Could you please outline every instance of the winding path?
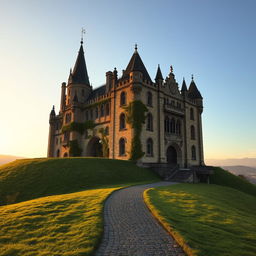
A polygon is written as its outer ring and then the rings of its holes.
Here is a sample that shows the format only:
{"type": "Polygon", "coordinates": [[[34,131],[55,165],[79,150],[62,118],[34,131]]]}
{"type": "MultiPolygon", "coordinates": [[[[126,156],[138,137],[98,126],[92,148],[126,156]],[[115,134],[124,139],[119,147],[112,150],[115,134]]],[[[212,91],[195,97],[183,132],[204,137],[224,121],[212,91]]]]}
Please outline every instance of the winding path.
{"type": "Polygon", "coordinates": [[[173,256],[181,256],[185,255],[183,251],[161,225],[157,222],[148,209],[143,200],[143,192],[145,189],[154,187],[175,184],[171,182],[160,182],[156,183],[130,187],[116,191],[107,200],[104,209],[104,234],[102,242],[95,255],[98,256],[162,256],[168,255],[173,256]]]}

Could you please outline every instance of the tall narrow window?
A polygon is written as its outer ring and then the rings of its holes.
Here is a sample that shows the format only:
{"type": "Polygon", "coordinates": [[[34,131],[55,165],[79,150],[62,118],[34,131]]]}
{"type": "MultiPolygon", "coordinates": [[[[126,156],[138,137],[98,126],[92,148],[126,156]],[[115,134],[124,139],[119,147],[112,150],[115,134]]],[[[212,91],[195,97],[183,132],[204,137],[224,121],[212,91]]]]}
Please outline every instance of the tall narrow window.
{"type": "Polygon", "coordinates": [[[59,157],[60,155],[60,150],[58,149],[56,153],[56,157],[59,157]]]}
{"type": "Polygon", "coordinates": [[[151,113],[148,113],[146,119],[146,130],[151,131],[153,131],[153,117],[151,113]]]}
{"type": "Polygon", "coordinates": [[[90,113],[90,120],[93,120],[93,110],[91,108],[90,113]]]}
{"type": "Polygon", "coordinates": [[[82,96],[85,96],[85,92],[83,88],[82,91],[82,96]]]}
{"type": "Polygon", "coordinates": [[[120,125],[119,126],[120,130],[124,130],[126,128],[125,115],[123,112],[120,116],[120,120],[118,121],[120,121],[120,125]]]}
{"type": "Polygon", "coordinates": [[[120,96],[120,104],[121,106],[126,105],[126,93],[124,92],[122,92],[120,96]]]}
{"type": "Polygon", "coordinates": [[[191,133],[191,140],[195,140],[196,136],[195,135],[195,127],[193,125],[190,127],[191,133]]]}
{"type": "Polygon", "coordinates": [[[110,113],[110,107],[108,102],[106,105],[106,115],[108,116],[110,113]]]}
{"type": "Polygon", "coordinates": [[[181,135],[181,124],[180,120],[177,120],[176,125],[176,133],[177,135],[181,135]]]}
{"type": "Polygon", "coordinates": [[[146,148],[147,146],[146,151],[146,155],[152,157],[153,155],[153,140],[150,138],[148,138],[146,144],[146,148]]]}
{"type": "Polygon", "coordinates": [[[148,106],[152,106],[153,105],[152,94],[151,92],[147,92],[147,104],[148,106]]]}
{"type": "Polygon", "coordinates": [[[89,120],[89,115],[88,110],[86,110],[85,115],[85,119],[86,121],[89,120]]]}
{"type": "Polygon", "coordinates": [[[165,126],[165,131],[166,133],[170,133],[170,120],[168,116],[166,116],[165,119],[165,124],[164,128],[165,126]]]}
{"type": "Polygon", "coordinates": [[[190,120],[194,120],[194,109],[192,108],[190,108],[190,120]]]}
{"type": "Polygon", "coordinates": [[[196,160],[196,147],[193,145],[191,148],[191,156],[192,160],[196,160]]]}
{"type": "Polygon", "coordinates": [[[170,131],[171,133],[175,133],[175,120],[176,119],[172,118],[170,124],[170,131]]]}
{"type": "Polygon", "coordinates": [[[103,103],[100,107],[100,116],[103,117],[104,115],[104,107],[103,103]]]}
{"type": "Polygon", "coordinates": [[[125,155],[125,140],[126,139],[122,138],[119,140],[119,155],[121,156],[125,155]]]}
{"type": "Polygon", "coordinates": [[[109,135],[109,128],[108,125],[105,129],[105,135],[109,135]]]}

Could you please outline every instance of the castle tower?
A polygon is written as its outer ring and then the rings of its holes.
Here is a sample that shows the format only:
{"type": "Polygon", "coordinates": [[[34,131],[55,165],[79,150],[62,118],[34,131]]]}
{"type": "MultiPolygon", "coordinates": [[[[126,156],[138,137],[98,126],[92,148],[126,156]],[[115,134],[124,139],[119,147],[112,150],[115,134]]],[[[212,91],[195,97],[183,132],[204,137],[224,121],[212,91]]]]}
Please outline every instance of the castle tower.
{"type": "Polygon", "coordinates": [[[55,120],[56,114],[55,115],[55,110],[54,105],[50,113],[49,124],[50,124],[49,129],[48,146],[47,158],[48,157],[54,157],[54,145],[55,131],[55,127],[56,129],[55,124],[56,124],[55,120]]]}

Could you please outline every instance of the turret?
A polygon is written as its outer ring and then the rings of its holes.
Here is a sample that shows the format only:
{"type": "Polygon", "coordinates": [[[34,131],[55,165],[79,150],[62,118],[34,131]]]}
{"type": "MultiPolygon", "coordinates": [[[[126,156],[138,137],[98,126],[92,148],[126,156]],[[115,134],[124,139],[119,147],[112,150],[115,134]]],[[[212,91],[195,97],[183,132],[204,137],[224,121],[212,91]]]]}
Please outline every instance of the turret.
{"type": "Polygon", "coordinates": [[[106,93],[107,93],[111,90],[113,82],[113,72],[109,71],[107,72],[106,73],[106,93]]]}
{"type": "Polygon", "coordinates": [[[192,74],[192,78],[188,91],[188,97],[193,100],[195,100],[198,105],[202,107],[203,105],[204,104],[202,102],[203,98],[194,81],[193,75],[192,74]]]}
{"type": "Polygon", "coordinates": [[[50,113],[49,125],[50,123],[49,129],[48,146],[47,157],[53,157],[54,155],[54,143],[55,127],[55,116],[56,118],[55,110],[54,105],[50,113]]]}
{"type": "Polygon", "coordinates": [[[61,92],[61,97],[60,108],[60,112],[63,112],[65,108],[66,91],[66,83],[64,82],[62,83],[61,92]]]}
{"type": "Polygon", "coordinates": [[[160,85],[158,86],[162,85],[164,79],[163,78],[162,74],[159,63],[158,66],[157,71],[155,79],[156,84],[160,85]]]}
{"type": "Polygon", "coordinates": [[[183,79],[181,91],[181,92],[184,97],[187,93],[188,92],[186,83],[184,77],[183,79]]]}

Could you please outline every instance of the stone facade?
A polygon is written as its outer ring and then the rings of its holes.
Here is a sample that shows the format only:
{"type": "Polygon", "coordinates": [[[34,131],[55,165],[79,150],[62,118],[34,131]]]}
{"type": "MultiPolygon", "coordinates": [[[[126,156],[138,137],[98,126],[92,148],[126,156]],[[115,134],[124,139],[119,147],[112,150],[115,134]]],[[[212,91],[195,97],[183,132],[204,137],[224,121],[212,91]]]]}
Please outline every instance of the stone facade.
{"type": "Polygon", "coordinates": [[[116,70],[106,72],[106,84],[94,90],[90,85],[84,56],[83,46],[82,42],[74,68],[70,73],[67,84],[62,82],[60,110],[57,116],[53,107],[50,116],[50,123],[48,147],[48,157],[89,156],[102,156],[117,159],[127,160],[130,158],[131,142],[135,132],[127,122],[124,107],[135,100],[139,100],[147,107],[146,120],[143,125],[140,138],[144,155],[139,161],[144,164],[155,163],[167,163],[174,166],[185,167],[204,165],[201,115],[203,110],[203,98],[198,90],[193,78],[188,89],[184,79],[180,90],[171,66],[169,75],[164,80],[159,66],[153,83],[140,57],[136,47],[129,63],[119,78],[116,70]],[[94,126],[79,132],[74,126],[88,124],[93,122],[94,126]],[[75,153],[71,150],[71,142],[75,142],[75,149],[79,151],[75,153]],[[107,152],[102,149],[105,143],[108,148],[107,152]]]}

